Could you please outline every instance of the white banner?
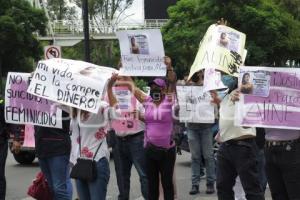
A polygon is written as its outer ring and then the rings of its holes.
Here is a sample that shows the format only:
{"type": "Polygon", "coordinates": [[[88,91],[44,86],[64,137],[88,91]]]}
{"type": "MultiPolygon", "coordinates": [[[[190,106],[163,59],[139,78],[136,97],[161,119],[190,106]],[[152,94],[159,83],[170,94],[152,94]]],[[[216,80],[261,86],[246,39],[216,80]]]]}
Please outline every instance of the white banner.
{"type": "Polygon", "coordinates": [[[179,118],[181,122],[200,123],[214,123],[215,119],[214,111],[214,107],[211,102],[212,99],[210,93],[206,92],[203,91],[203,87],[199,86],[177,86],[177,93],[180,109],[179,114],[179,118]]]}
{"type": "Polygon", "coordinates": [[[33,76],[33,78],[28,89],[28,92],[37,96],[57,102],[69,106],[95,113],[99,111],[100,104],[107,81],[116,70],[112,68],[98,66],[87,62],[63,59],[51,59],[39,62],[33,76]]]}
{"type": "Polygon", "coordinates": [[[27,89],[31,79],[30,73],[23,73],[9,72],[7,78],[6,86],[5,91],[5,119],[7,123],[18,124],[30,124],[49,127],[62,128],[62,111],[52,102],[46,99],[41,98],[28,93],[27,94],[27,89]]]}
{"type": "Polygon", "coordinates": [[[166,76],[166,67],[164,63],[164,49],[162,40],[162,36],[160,30],[156,29],[152,29],[150,30],[139,30],[121,31],[116,33],[119,40],[121,53],[122,63],[122,67],[120,70],[120,75],[129,76],[166,76]]]}

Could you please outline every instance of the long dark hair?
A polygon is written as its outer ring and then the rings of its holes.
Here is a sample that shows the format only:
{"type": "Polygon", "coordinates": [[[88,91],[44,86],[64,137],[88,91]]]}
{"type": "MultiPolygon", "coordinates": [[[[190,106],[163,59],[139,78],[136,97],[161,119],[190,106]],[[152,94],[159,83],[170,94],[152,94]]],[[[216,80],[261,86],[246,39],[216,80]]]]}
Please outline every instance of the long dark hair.
{"type": "Polygon", "coordinates": [[[245,82],[245,77],[248,76],[249,76],[250,79],[250,74],[247,72],[243,74],[242,80],[242,84],[247,84],[246,80],[245,82]]]}

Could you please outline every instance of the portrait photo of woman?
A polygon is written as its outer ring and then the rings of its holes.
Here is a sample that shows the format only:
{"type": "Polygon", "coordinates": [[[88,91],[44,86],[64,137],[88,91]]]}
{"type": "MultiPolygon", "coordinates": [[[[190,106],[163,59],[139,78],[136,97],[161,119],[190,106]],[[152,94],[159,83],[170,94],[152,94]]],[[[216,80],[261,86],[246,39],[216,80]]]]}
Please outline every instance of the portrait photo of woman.
{"type": "Polygon", "coordinates": [[[138,45],[134,36],[130,38],[130,43],[131,47],[130,48],[130,52],[133,54],[140,54],[139,46],[138,45]]]}
{"type": "Polygon", "coordinates": [[[219,44],[221,47],[228,48],[229,41],[227,37],[227,34],[224,32],[222,32],[220,36],[219,44]]]}
{"type": "Polygon", "coordinates": [[[252,94],[253,92],[253,85],[250,80],[250,73],[247,72],[243,74],[242,79],[241,87],[240,89],[241,93],[246,94],[252,94]]]}

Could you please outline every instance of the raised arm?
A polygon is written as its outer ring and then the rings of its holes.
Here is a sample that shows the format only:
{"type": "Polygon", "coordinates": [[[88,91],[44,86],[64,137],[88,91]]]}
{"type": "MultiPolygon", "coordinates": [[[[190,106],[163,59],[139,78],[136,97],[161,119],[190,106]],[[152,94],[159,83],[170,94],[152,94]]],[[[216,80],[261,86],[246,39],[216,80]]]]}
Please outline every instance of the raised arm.
{"type": "Polygon", "coordinates": [[[139,102],[143,104],[146,101],[147,97],[147,96],[142,90],[135,86],[134,82],[131,77],[124,77],[124,79],[128,85],[129,90],[133,93],[135,97],[139,102]]]}
{"type": "Polygon", "coordinates": [[[114,73],[108,82],[107,91],[108,98],[110,107],[114,107],[117,106],[117,102],[118,103],[116,98],[113,92],[112,88],[116,81],[118,76],[119,75],[114,73]]]}

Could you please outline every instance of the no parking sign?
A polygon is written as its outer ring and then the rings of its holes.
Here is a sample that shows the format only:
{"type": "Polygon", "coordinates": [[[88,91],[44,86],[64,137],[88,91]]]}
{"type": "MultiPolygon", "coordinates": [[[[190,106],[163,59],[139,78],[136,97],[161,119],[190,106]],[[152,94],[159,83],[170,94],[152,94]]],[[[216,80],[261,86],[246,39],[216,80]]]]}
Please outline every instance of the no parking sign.
{"type": "Polygon", "coordinates": [[[57,58],[61,58],[61,47],[59,46],[45,46],[44,49],[44,55],[45,59],[57,58]]]}

